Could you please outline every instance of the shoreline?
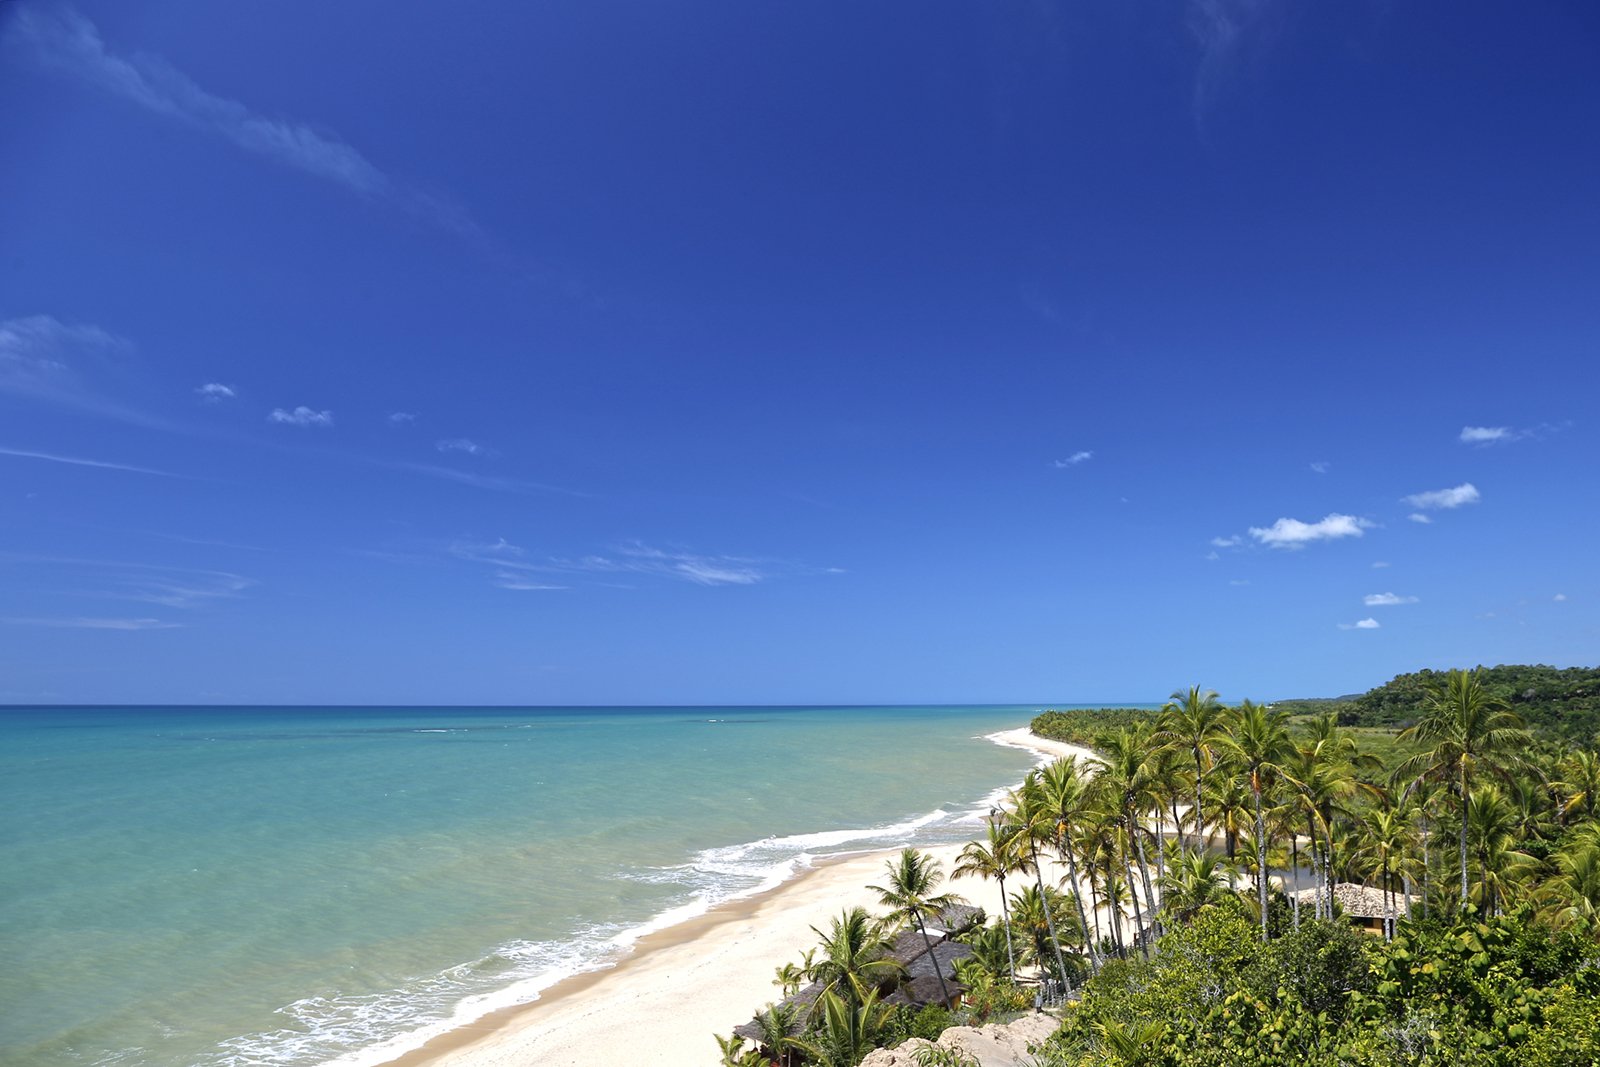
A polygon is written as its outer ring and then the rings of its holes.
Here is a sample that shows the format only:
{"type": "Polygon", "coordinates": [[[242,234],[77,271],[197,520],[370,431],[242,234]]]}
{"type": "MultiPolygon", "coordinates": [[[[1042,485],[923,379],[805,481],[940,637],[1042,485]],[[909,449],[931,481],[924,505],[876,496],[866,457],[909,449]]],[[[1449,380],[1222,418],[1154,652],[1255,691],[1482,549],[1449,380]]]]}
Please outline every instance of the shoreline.
{"type": "MultiPolygon", "coordinates": [[[[884,862],[898,852],[898,847],[822,856],[792,877],[752,895],[721,903],[701,914],[641,936],[612,964],[562,979],[541,992],[535,1000],[492,1010],[478,1019],[427,1039],[422,1045],[378,1062],[376,1067],[504,1067],[532,1063],[554,1067],[596,1067],[638,1058],[638,1044],[630,1034],[650,1034],[650,1061],[668,1067],[693,1067],[717,1062],[714,1034],[727,1034],[782,993],[772,981],[774,970],[816,943],[812,926],[823,927],[845,907],[877,905],[869,884],[881,879],[884,862]]],[[[984,736],[991,743],[1033,751],[1041,765],[1066,755],[1095,761],[1090,750],[1038,737],[1024,727],[984,736]]],[[[976,878],[945,882],[947,888],[996,915],[1000,906],[999,887],[976,878]]],[[[963,843],[924,849],[939,861],[947,878],[963,843]]]]}

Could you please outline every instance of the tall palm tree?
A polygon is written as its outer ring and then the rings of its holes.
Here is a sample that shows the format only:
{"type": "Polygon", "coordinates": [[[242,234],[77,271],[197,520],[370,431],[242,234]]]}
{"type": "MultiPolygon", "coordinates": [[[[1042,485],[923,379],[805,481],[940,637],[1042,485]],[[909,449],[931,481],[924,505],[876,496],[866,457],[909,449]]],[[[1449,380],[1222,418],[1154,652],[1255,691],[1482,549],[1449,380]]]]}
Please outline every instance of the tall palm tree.
{"type": "Polygon", "coordinates": [[[897,858],[886,862],[887,886],[868,886],[879,895],[879,904],[891,909],[885,917],[886,921],[896,926],[914,925],[920,932],[934,969],[945,1005],[949,1006],[951,999],[937,958],[932,955],[933,944],[927,931],[926,919],[939,917],[944,911],[958,903],[960,898],[948,893],[936,893],[944,877],[938,861],[913,847],[903,849],[897,858]]]}
{"type": "MultiPolygon", "coordinates": [[[[1043,897],[1045,890],[1038,850],[1039,842],[1054,843],[1059,825],[1055,815],[1047,806],[1040,786],[1038,773],[1034,771],[1026,776],[1020,789],[1013,791],[1010,796],[1013,805],[1007,832],[1015,836],[1019,844],[1026,844],[1031,868],[1035,875],[1038,891],[1043,897]]],[[[1044,909],[1059,976],[1065,981],[1066,970],[1050,909],[1044,909]]]]}
{"type": "Polygon", "coordinates": [[[1514,848],[1518,838],[1516,809],[1504,792],[1492,783],[1478,786],[1470,794],[1466,811],[1469,844],[1479,869],[1478,904],[1491,916],[1497,912],[1505,899],[1516,869],[1526,865],[1532,858],[1514,848]]]}
{"type": "MultiPolygon", "coordinates": [[[[878,930],[877,925],[864,908],[854,907],[844,911],[832,921],[829,933],[811,927],[822,940],[818,947],[819,957],[811,965],[810,978],[824,984],[824,992],[831,992],[857,1003],[879,988],[891,984],[904,973],[904,967],[897,961],[887,956],[887,943],[878,930]]],[[[814,1004],[812,1016],[817,1018],[814,1004]]]]}
{"type": "Polygon", "coordinates": [[[1006,875],[1021,871],[1015,839],[1000,825],[992,821],[988,824],[986,841],[971,841],[963,848],[952,871],[952,878],[973,877],[996,880],[999,886],[1010,980],[1016,980],[1016,966],[1011,931],[1011,920],[1005,886],[1006,875]]]}
{"type": "Polygon", "coordinates": [[[1476,671],[1451,670],[1442,681],[1431,686],[1424,700],[1421,720],[1399,733],[1401,741],[1415,741],[1425,746],[1424,751],[1403,762],[1395,771],[1396,782],[1433,778],[1447,783],[1459,802],[1459,845],[1461,902],[1468,901],[1468,825],[1466,813],[1474,777],[1482,768],[1498,769],[1504,764],[1518,761],[1513,750],[1532,741],[1520,718],[1483,690],[1476,671]]]}
{"type": "MultiPolygon", "coordinates": [[[[1060,955],[1056,932],[1062,927],[1071,925],[1070,905],[1067,894],[1047,886],[1041,891],[1036,886],[1026,885],[1013,896],[1011,905],[1019,930],[1024,938],[1025,958],[1029,958],[1042,969],[1048,971],[1050,961],[1060,955]]],[[[1068,972],[1062,969],[1060,975],[1064,981],[1068,972]]]]}
{"type": "Polygon", "coordinates": [[[1232,877],[1225,863],[1212,852],[1192,850],[1183,853],[1170,869],[1163,886],[1162,907],[1178,921],[1188,922],[1205,906],[1218,902],[1230,893],[1232,877]]]}
{"type": "Polygon", "coordinates": [[[1558,927],[1576,930],[1594,936],[1600,929],[1600,832],[1579,837],[1555,856],[1557,874],[1541,886],[1541,895],[1552,918],[1558,927]]]}
{"type": "Polygon", "coordinates": [[[1336,817],[1353,817],[1353,802],[1362,795],[1377,799],[1382,791],[1360,778],[1359,771],[1381,769],[1381,760],[1360,750],[1353,737],[1339,728],[1333,715],[1327,713],[1312,720],[1282,770],[1292,794],[1292,801],[1304,816],[1311,846],[1315,880],[1320,879],[1320,891],[1316,896],[1315,918],[1332,918],[1332,880],[1331,876],[1332,826],[1336,817]]]}
{"type": "Polygon", "coordinates": [[[1357,852],[1357,862],[1378,877],[1385,901],[1383,925],[1385,939],[1392,941],[1395,935],[1395,921],[1399,911],[1396,905],[1395,882],[1410,872],[1410,853],[1413,837],[1410,809],[1382,805],[1366,812],[1361,825],[1360,845],[1357,852]]]}
{"type": "Polygon", "coordinates": [[[1287,713],[1256,705],[1247,700],[1239,705],[1232,734],[1222,740],[1222,744],[1243,767],[1254,800],[1257,871],[1257,887],[1263,942],[1269,938],[1267,889],[1268,867],[1268,847],[1265,823],[1263,796],[1293,750],[1286,725],[1287,713]]]}
{"type": "MultiPolygon", "coordinates": [[[[1193,823],[1198,844],[1204,845],[1205,837],[1202,796],[1204,789],[1206,769],[1214,760],[1216,746],[1226,727],[1226,709],[1221,703],[1217,692],[1210,690],[1202,691],[1197,684],[1186,691],[1176,690],[1161,711],[1158,736],[1161,741],[1189,751],[1195,766],[1193,823]]],[[[1180,827],[1180,848],[1185,844],[1180,827]]]]}
{"type": "MultiPolygon", "coordinates": [[[[1094,781],[1110,807],[1117,815],[1123,837],[1123,853],[1132,889],[1136,868],[1144,893],[1143,906],[1137,892],[1132,893],[1137,939],[1144,933],[1144,905],[1152,904],[1153,895],[1144,845],[1145,834],[1141,817],[1154,790],[1149,770],[1150,753],[1153,749],[1152,732],[1148,726],[1133,726],[1101,737],[1098,744],[1106,757],[1106,766],[1094,781]]],[[[1141,940],[1144,953],[1148,958],[1148,945],[1141,940]]]]}
{"type": "MultiPolygon", "coordinates": [[[[1053,816],[1055,823],[1054,846],[1067,867],[1072,897],[1076,903],[1080,928],[1087,932],[1089,925],[1079,890],[1079,869],[1074,831],[1093,810],[1090,782],[1084,767],[1072,756],[1052,762],[1039,771],[1037,781],[1040,804],[1053,816]]],[[[1096,946],[1090,945],[1091,970],[1097,970],[1096,946]]]]}

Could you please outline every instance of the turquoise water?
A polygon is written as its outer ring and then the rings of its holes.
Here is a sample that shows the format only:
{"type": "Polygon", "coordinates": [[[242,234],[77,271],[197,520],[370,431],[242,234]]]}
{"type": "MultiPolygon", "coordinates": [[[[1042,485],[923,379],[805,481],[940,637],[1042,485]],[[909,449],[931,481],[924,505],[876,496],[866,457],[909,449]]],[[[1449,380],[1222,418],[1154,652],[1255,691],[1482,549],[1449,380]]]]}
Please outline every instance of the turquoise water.
{"type": "Polygon", "coordinates": [[[18,1067],[112,1064],[200,1067],[374,1063],[499,1005],[529,1000],[555,980],[613,959],[638,935],[789,877],[816,855],[911,841],[930,843],[968,838],[994,791],[1018,781],[1033,758],[982,739],[985,734],[1025,725],[1039,707],[717,708],[647,709],[0,709],[0,810],[4,811],[0,902],[0,1062],[18,1067]]]}

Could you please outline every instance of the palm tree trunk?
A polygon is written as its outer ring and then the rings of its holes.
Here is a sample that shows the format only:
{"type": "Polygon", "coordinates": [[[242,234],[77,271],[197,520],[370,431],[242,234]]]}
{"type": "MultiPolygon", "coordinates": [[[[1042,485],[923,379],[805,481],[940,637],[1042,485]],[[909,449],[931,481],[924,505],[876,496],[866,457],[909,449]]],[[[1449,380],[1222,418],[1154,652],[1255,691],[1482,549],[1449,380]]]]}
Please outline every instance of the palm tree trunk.
{"type": "Polygon", "coordinates": [[[1145,958],[1148,959],[1148,946],[1142,938],[1144,927],[1143,910],[1140,903],[1138,885],[1133,876],[1133,857],[1125,851],[1124,856],[1124,867],[1127,875],[1129,895],[1134,910],[1135,926],[1135,940],[1139,945],[1145,958]]]}
{"type": "Polygon", "coordinates": [[[1464,779],[1460,785],[1461,807],[1461,824],[1459,834],[1460,864],[1461,876],[1461,900],[1463,907],[1468,903],[1468,846],[1467,823],[1468,798],[1464,779]]]}
{"type": "Polygon", "coordinates": [[[1137,819],[1130,816],[1130,829],[1137,852],[1142,885],[1144,890],[1144,901],[1146,907],[1152,909],[1151,920],[1152,930],[1157,922],[1154,911],[1154,896],[1150,879],[1143,838],[1140,834],[1141,828],[1138,824],[1137,819]]]}
{"type": "Polygon", "coordinates": [[[1291,832],[1292,869],[1295,877],[1295,888],[1291,895],[1293,907],[1293,927],[1297,932],[1300,928],[1299,863],[1298,834],[1291,832]]]}
{"type": "Polygon", "coordinates": [[[927,931],[923,917],[918,913],[915,918],[917,926],[922,936],[940,988],[944,1007],[948,1010],[951,1006],[951,999],[942,972],[942,968],[937,957],[933,952],[933,945],[927,931]]]}
{"type": "Polygon", "coordinates": [[[1041,904],[1045,914],[1046,922],[1058,968],[1058,977],[1064,984],[1066,979],[1065,968],[1053,919],[1053,911],[1042,880],[1042,869],[1040,865],[1036,840],[1030,840],[1030,844],[1040,896],[1041,904]]]}
{"type": "Polygon", "coordinates": [[[1012,940],[1009,910],[1005,888],[1004,873],[999,873],[998,878],[1000,890],[1008,957],[1009,976],[1012,982],[1016,982],[1016,967],[1012,940]]]}
{"type": "Polygon", "coordinates": [[[1186,849],[1187,846],[1175,790],[1171,800],[1171,812],[1180,847],[1180,852],[1186,849]]]}
{"type": "Polygon", "coordinates": [[[1193,813],[1197,844],[1197,848],[1204,848],[1206,843],[1202,810],[1203,768],[1203,764],[1200,747],[1197,745],[1194,750],[1197,773],[1195,788],[1195,805],[1193,813]]]}
{"type": "Polygon", "coordinates": [[[1425,919],[1429,917],[1430,869],[1429,861],[1431,848],[1431,844],[1428,819],[1425,813],[1421,816],[1423,878],[1422,893],[1423,914],[1425,919]]]}
{"type": "Polygon", "coordinates": [[[1262,794],[1258,777],[1253,777],[1252,786],[1255,804],[1256,837],[1258,870],[1257,875],[1258,897],[1261,913],[1262,941],[1269,940],[1268,926],[1267,877],[1267,863],[1265,837],[1265,828],[1262,804],[1262,794]]]}
{"type": "MultiPolygon", "coordinates": [[[[1085,939],[1089,938],[1089,922],[1084,910],[1082,896],[1079,890],[1080,882],[1075,855],[1070,847],[1064,845],[1063,852],[1068,864],[1069,875],[1072,881],[1072,893],[1085,939]]],[[[1087,947],[1092,975],[1099,971],[1098,946],[1091,942],[1087,947]]],[[[1098,940],[1098,914],[1095,918],[1096,940],[1098,940]]],[[[1093,901],[1093,887],[1091,878],[1090,885],[1091,900],[1093,901]]]]}

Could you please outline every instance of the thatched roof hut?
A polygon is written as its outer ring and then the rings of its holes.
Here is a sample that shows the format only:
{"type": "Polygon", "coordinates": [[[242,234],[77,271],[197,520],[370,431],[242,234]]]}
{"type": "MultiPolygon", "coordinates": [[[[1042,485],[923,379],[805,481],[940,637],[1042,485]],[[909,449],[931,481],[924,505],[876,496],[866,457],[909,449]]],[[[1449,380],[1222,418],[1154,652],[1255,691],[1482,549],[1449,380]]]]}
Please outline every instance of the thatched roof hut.
{"type": "MultiPolygon", "coordinates": [[[[1348,919],[1368,929],[1381,929],[1383,920],[1406,917],[1410,906],[1417,898],[1398,891],[1392,893],[1393,907],[1389,903],[1390,897],[1383,890],[1354,883],[1336,883],[1332,890],[1332,896],[1342,914],[1348,919]]],[[[1314,907],[1322,890],[1318,887],[1295,891],[1291,896],[1298,899],[1302,908],[1314,907]]]]}

